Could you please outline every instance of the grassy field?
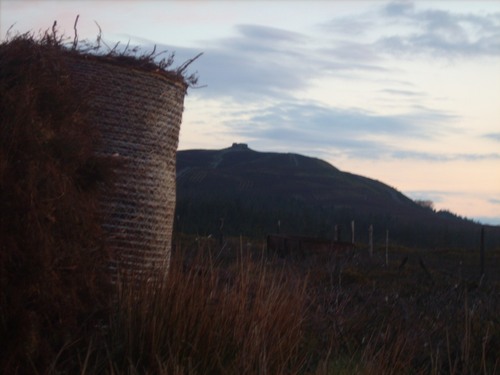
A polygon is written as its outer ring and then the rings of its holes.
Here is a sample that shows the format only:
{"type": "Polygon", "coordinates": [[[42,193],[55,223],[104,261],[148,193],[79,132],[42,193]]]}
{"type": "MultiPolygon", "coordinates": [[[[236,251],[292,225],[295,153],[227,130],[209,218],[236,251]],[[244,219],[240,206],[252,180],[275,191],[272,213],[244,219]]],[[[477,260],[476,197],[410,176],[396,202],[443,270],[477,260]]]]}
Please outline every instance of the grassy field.
{"type": "MultiPolygon", "coordinates": [[[[121,290],[108,315],[79,336],[68,341],[42,362],[29,359],[43,354],[35,347],[24,353],[11,352],[11,358],[3,358],[2,364],[8,373],[69,374],[382,374],[500,374],[500,284],[493,276],[480,278],[474,275],[477,257],[451,250],[434,252],[390,248],[390,263],[385,266],[385,249],[378,249],[371,259],[366,248],[361,247],[341,253],[321,253],[298,258],[279,258],[267,253],[263,241],[237,238],[227,240],[222,247],[212,239],[178,236],[168,279],[133,291],[121,290]]],[[[498,252],[489,252],[489,259],[498,259],[498,252]]],[[[25,342],[26,347],[35,343],[25,342]]]]}
{"type": "Polygon", "coordinates": [[[316,253],[311,256],[274,260],[274,267],[285,267],[288,273],[307,282],[307,298],[308,312],[305,318],[305,343],[310,373],[323,374],[349,373],[374,374],[492,374],[500,372],[500,321],[498,315],[500,308],[500,251],[487,251],[485,275],[481,278],[478,253],[450,249],[434,251],[397,248],[389,248],[389,265],[385,265],[385,248],[378,248],[371,259],[367,248],[360,245],[355,250],[339,253],[316,253]]]}

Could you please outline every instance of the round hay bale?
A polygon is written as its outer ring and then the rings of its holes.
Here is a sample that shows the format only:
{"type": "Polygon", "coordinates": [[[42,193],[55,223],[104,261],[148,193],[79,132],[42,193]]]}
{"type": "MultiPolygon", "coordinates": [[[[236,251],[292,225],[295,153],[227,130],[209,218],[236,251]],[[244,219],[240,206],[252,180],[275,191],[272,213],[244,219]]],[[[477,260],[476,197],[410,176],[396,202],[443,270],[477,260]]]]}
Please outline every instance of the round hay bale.
{"type": "Polygon", "coordinates": [[[112,188],[105,189],[101,202],[104,230],[114,258],[111,267],[114,277],[119,277],[124,281],[155,278],[166,274],[170,257],[176,193],[176,178],[175,163],[179,132],[182,118],[184,98],[187,87],[186,83],[178,77],[139,68],[133,65],[115,64],[108,58],[96,58],[82,55],[68,57],[68,67],[75,85],[88,93],[91,110],[89,117],[101,132],[101,142],[96,147],[97,156],[112,157],[120,161],[120,165],[117,169],[112,188]]]}

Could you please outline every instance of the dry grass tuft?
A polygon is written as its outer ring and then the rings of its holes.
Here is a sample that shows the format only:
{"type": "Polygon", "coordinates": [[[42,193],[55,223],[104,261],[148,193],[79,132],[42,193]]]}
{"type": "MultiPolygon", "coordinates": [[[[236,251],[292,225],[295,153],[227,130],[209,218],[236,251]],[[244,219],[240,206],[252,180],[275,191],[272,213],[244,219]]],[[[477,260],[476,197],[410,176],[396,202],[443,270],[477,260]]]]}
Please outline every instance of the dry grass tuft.
{"type": "Polygon", "coordinates": [[[231,270],[221,268],[206,260],[195,260],[187,268],[178,256],[173,262],[167,280],[162,284],[140,292],[140,298],[134,293],[122,295],[118,316],[111,324],[111,359],[118,374],[132,372],[164,374],[296,374],[305,364],[305,356],[301,346],[305,316],[305,283],[290,279],[284,272],[269,272],[262,262],[256,262],[248,258],[240,259],[231,270]]]}

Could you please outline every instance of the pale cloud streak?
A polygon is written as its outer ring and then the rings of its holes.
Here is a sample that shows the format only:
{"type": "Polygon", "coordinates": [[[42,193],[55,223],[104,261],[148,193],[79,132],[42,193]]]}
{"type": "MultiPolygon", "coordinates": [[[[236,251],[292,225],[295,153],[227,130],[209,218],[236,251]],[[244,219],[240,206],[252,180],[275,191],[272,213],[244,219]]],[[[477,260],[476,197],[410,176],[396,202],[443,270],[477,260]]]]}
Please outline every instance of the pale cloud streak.
{"type": "Polygon", "coordinates": [[[485,138],[491,140],[500,142],[500,133],[489,133],[482,136],[485,138]]]}

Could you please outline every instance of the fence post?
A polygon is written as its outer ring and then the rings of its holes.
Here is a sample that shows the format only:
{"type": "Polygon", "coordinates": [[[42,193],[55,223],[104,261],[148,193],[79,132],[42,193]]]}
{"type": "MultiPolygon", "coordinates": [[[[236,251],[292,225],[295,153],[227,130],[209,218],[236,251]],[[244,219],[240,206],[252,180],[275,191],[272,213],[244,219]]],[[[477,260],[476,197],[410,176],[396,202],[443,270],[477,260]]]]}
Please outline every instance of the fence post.
{"type": "Polygon", "coordinates": [[[336,223],[334,226],[334,242],[338,242],[339,241],[338,230],[338,226],[336,223]]]}
{"type": "Polygon", "coordinates": [[[388,250],[389,234],[389,230],[386,229],[386,233],[385,250],[385,262],[387,268],[388,266],[388,250]]]}
{"type": "Polygon", "coordinates": [[[351,243],[354,244],[355,242],[355,222],[353,219],[351,222],[351,235],[352,233],[351,239],[351,243]]]}
{"type": "Polygon", "coordinates": [[[480,273],[481,277],[484,276],[485,270],[484,271],[485,263],[485,255],[484,253],[485,249],[484,242],[485,236],[485,232],[484,227],[481,227],[480,244],[480,273]]]}
{"type": "Polygon", "coordinates": [[[277,234],[280,234],[281,221],[279,220],[278,219],[277,226],[277,234]]]}
{"type": "Polygon", "coordinates": [[[369,248],[370,258],[374,257],[373,256],[373,226],[374,225],[370,224],[369,229],[369,248]]]}

